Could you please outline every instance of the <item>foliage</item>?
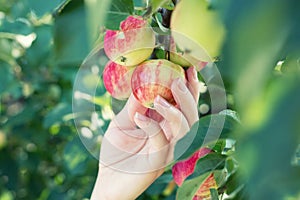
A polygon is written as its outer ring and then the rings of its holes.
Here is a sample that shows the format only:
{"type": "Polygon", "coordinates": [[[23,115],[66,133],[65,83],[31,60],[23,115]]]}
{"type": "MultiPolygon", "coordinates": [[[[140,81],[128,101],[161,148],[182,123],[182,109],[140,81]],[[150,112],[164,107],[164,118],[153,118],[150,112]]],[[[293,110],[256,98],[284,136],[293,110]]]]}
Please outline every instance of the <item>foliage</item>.
{"type": "MultiPolygon", "coordinates": [[[[0,0],[0,153],[0,199],[82,199],[90,197],[97,171],[98,162],[85,147],[87,143],[94,147],[93,152],[98,152],[101,138],[100,129],[105,130],[110,120],[110,99],[97,75],[103,70],[91,76],[88,69],[83,83],[85,88],[92,88],[97,85],[96,98],[88,100],[97,105],[94,112],[88,109],[87,113],[72,113],[72,97],[76,76],[81,64],[95,46],[102,42],[104,24],[106,28],[117,29],[121,20],[132,14],[143,15],[153,21],[152,25],[166,32],[158,7],[172,10],[176,1],[155,0],[149,1],[149,6],[144,0],[105,0],[101,1],[63,0],[40,1],[26,0],[0,0]],[[86,141],[82,144],[81,137],[85,136],[86,141]]],[[[170,167],[138,199],[175,199],[196,190],[193,186],[204,180],[210,172],[214,172],[219,188],[211,191],[213,199],[299,199],[300,192],[299,188],[300,172],[299,160],[300,128],[300,93],[299,89],[300,67],[300,23],[300,4],[298,0],[245,1],[239,0],[211,0],[208,9],[218,12],[226,28],[226,39],[220,56],[216,63],[225,84],[228,110],[215,112],[203,112],[201,105],[211,106],[209,93],[203,91],[199,104],[200,120],[176,146],[175,157],[181,160],[187,158],[202,145],[211,147],[214,151],[198,161],[194,172],[181,187],[177,187],[172,180],[170,167]],[[208,129],[213,132],[223,129],[217,142],[211,138],[205,139],[208,129]],[[177,154],[190,138],[195,138],[192,144],[183,155],[177,154]],[[217,121],[224,119],[224,128],[217,121]],[[215,123],[210,124],[212,119],[215,123]]],[[[121,108],[124,102],[118,102],[119,108],[113,108],[115,112],[121,108]]]]}

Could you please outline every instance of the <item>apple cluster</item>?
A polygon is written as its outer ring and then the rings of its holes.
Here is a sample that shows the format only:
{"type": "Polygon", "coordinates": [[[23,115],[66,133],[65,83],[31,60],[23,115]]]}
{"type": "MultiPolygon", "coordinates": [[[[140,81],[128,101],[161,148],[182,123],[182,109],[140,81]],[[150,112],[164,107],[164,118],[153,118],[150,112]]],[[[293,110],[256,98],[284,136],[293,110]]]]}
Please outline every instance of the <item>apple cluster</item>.
{"type": "MultiPolygon", "coordinates": [[[[169,42],[168,59],[162,58],[151,58],[156,45],[156,34],[146,20],[139,16],[130,16],[120,23],[119,30],[107,30],[104,37],[104,50],[107,56],[110,60],[106,65],[103,72],[103,77],[104,85],[108,92],[115,98],[121,100],[127,99],[130,95],[132,93],[141,104],[148,108],[153,108],[153,102],[155,97],[159,95],[164,98],[170,103],[175,105],[171,90],[170,90],[172,82],[177,78],[181,78],[185,80],[185,71],[183,67],[191,66],[191,60],[183,58],[177,50],[175,41],[172,38],[169,42]]],[[[204,66],[200,61],[200,68],[204,66]]]]}

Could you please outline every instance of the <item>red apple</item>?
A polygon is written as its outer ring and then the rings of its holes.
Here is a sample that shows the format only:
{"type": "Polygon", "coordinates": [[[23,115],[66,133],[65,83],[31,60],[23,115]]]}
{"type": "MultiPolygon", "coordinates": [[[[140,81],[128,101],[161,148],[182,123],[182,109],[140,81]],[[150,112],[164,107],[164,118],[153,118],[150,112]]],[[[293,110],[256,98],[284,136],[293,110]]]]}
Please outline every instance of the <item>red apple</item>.
{"type": "Polygon", "coordinates": [[[131,85],[131,77],[134,70],[134,67],[128,67],[109,61],[106,65],[103,72],[103,77],[104,85],[108,92],[115,98],[121,100],[127,99],[130,96],[131,92],[131,88],[130,83],[131,85]]]}
{"type": "Polygon", "coordinates": [[[175,101],[170,88],[173,81],[177,78],[183,78],[185,81],[185,73],[182,67],[167,60],[161,59],[155,60],[149,60],[144,62],[137,66],[133,73],[132,77],[131,82],[132,91],[137,100],[144,106],[149,108],[153,108],[153,103],[155,98],[159,95],[167,100],[171,104],[175,105],[175,101]]]}
{"type": "Polygon", "coordinates": [[[137,16],[130,16],[120,23],[120,30],[107,30],[104,39],[104,49],[107,56],[113,61],[119,64],[126,66],[134,66],[142,62],[148,58],[151,54],[155,46],[155,35],[153,30],[148,24],[148,22],[141,17],[137,16]]]}

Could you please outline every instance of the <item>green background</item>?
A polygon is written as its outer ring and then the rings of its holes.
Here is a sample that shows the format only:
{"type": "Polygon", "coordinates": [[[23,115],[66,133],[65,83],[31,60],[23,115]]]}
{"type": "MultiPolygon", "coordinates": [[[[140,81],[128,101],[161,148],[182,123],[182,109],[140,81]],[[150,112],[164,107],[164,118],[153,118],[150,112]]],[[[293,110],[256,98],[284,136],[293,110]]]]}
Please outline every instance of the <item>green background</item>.
{"type": "MultiPolygon", "coordinates": [[[[61,0],[42,1],[34,0],[0,0],[0,181],[0,200],[21,199],[82,199],[89,198],[96,177],[98,162],[86,149],[80,140],[73,119],[78,117],[81,127],[91,127],[95,122],[72,115],[72,96],[76,75],[82,62],[102,38],[101,29],[103,25],[110,29],[118,29],[119,23],[131,14],[140,14],[145,12],[146,3],[141,0],[105,0],[101,1],[61,0]]],[[[203,159],[191,181],[211,170],[220,169],[227,172],[220,191],[232,195],[232,199],[300,199],[300,31],[300,2],[296,0],[245,1],[241,0],[210,0],[210,9],[217,9],[227,29],[226,39],[217,65],[225,83],[229,109],[237,111],[241,124],[232,118],[236,116],[235,112],[225,112],[227,125],[214,149],[217,153],[203,159]],[[224,153],[225,145],[229,138],[237,143],[224,153]]],[[[102,122],[94,129],[90,129],[95,152],[99,151],[98,134],[100,130],[105,130],[110,120],[106,115],[110,100],[101,82],[97,82],[96,98],[91,102],[96,104],[96,119],[102,122]]],[[[175,199],[177,187],[172,189],[170,169],[138,199],[175,199]]],[[[154,13],[159,6],[172,8],[172,1],[151,0],[152,9],[148,13],[154,13]]],[[[87,77],[86,87],[94,87],[95,81],[100,77],[87,77]]],[[[204,130],[211,113],[209,113],[198,122],[204,130]]],[[[178,191],[183,195],[188,194],[190,186],[188,182],[178,191]]],[[[209,95],[205,93],[199,104],[209,103],[209,95]]],[[[189,152],[194,152],[199,146],[190,147],[189,152]]],[[[201,137],[202,130],[192,129],[191,133],[197,131],[201,137]]]]}

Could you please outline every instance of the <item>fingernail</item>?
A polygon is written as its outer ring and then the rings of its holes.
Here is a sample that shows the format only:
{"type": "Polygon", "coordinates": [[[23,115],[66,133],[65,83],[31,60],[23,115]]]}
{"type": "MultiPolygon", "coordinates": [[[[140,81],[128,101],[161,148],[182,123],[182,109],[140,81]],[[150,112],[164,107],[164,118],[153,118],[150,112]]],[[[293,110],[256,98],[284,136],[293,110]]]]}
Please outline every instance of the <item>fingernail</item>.
{"type": "Polygon", "coordinates": [[[139,114],[141,113],[136,112],[135,114],[135,118],[136,118],[141,121],[148,122],[149,120],[149,118],[145,117],[146,116],[139,114]]]}
{"type": "Polygon", "coordinates": [[[182,79],[178,79],[177,81],[177,85],[179,89],[182,93],[186,93],[187,92],[187,88],[182,79]]]}
{"type": "Polygon", "coordinates": [[[163,107],[168,108],[172,106],[166,101],[166,100],[159,96],[158,95],[155,99],[155,102],[162,106],[163,107]]]}

